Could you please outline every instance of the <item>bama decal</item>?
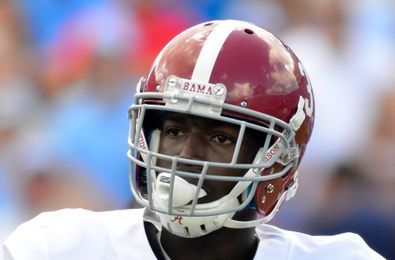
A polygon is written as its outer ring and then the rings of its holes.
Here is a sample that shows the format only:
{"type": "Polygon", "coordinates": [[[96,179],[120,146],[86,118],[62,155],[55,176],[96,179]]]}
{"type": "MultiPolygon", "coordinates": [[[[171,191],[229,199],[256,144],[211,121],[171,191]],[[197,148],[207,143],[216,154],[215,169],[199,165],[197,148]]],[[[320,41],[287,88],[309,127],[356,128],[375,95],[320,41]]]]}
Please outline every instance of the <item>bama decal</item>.
{"type": "Polygon", "coordinates": [[[201,84],[192,83],[188,82],[184,82],[183,86],[183,90],[186,91],[190,92],[199,93],[206,95],[212,95],[212,87],[207,85],[201,84]]]}

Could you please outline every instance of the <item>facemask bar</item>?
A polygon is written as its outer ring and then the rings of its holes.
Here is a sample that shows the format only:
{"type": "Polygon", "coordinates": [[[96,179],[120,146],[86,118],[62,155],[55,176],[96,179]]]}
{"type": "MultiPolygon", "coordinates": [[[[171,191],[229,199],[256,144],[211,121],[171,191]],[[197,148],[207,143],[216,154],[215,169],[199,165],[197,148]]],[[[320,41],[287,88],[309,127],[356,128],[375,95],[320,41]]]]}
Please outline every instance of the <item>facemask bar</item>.
{"type": "Polygon", "coordinates": [[[198,199],[198,195],[200,191],[202,188],[203,183],[205,179],[209,166],[207,162],[205,162],[201,173],[199,179],[197,186],[196,194],[195,195],[192,202],[191,211],[191,215],[193,215],[195,211],[197,204],[198,199]]]}
{"type": "MultiPolygon", "coordinates": [[[[295,162],[289,164],[280,172],[264,176],[260,176],[261,170],[257,170],[253,176],[243,176],[237,177],[229,176],[207,175],[207,171],[208,167],[218,167],[247,169],[264,169],[271,166],[274,162],[278,161],[281,154],[288,149],[297,149],[294,140],[294,133],[288,124],[268,115],[266,115],[250,110],[223,103],[223,109],[258,118],[263,121],[270,122],[268,127],[264,127],[227,117],[220,116],[219,118],[205,115],[206,118],[210,118],[233,124],[240,126],[239,136],[231,162],[229,163],[205,162],[163,155],[149,149],[140,136],[144,136],[142,125],[146,110],[156,110],[185,113],[185,111],[179,111],[178,109],[166,107],[162,105],[147,104],[143,104],[142,100],[149,99],[163,99],[164,93],[145,93],[136,95],[135,105],[132,105],[129,111],[130,121],[129,143],[130,149],[127,156],[131,159],[131,166],[130,181],[133,194],[137,201],[144,206],[165,214],[178,215],[184,215],[205,216],[212,215],[240,210],[246,207],[255,192],[256,187],[259,182],[276,178],[284,175],[296,165],[297,157],[291,158],[295,162]],[[217,212],[211,209],[213,205],[208,206],[207,212],[200,212],[199,208],[205,208],[204,204],[197,204],[198,199],[197,195],[201,189],[204,180],[230,181],[244,183],[246,187],[252,184],[252,187],[247,198],[238,208],[217,212]],[[155,181],[155,172],[167,172],[171,174],[171,180],[170,185],[174,185],[174,180],[175,176],[190,178],[199,178],[196,192],[191,205],[187,208],[175,209],[172,205],[174,186],[170,186],[170,198],[167,211],[162,209],[156,208],[152,200],[153,184],[155,181]],[[240,148],[246,127],[259,131],[264,132],[267,136],[263,149],[264,156],[268,151],[271,138],[275,136],[282,145],[281,150],[269,160],[262,160],[257,164],[237,164],[236,162],[239,155],[240,148]],[[140,193],[136,178],[135,166],[137,165],[147,169],[147,190],[148,198],[146,198],[140,193]],[[195,173],[176,171],[176,166],[178,162],[187,164],[203,166],[202,173],[195,173]],[[172,161],[173,168],[169,169],[156,166],[152,161],[153,158],[172,161]],[[274,130],[275,126],[281,127],[285,131],[282,133],[274,130]],[[136,158],[139,153],[144,160],[136,158]]],[[[207,103],[206,100],[193,99],[187,102],[196,102],[207,103]]],[[[184,97],[175,97],[179,99],[184,97]]]]}

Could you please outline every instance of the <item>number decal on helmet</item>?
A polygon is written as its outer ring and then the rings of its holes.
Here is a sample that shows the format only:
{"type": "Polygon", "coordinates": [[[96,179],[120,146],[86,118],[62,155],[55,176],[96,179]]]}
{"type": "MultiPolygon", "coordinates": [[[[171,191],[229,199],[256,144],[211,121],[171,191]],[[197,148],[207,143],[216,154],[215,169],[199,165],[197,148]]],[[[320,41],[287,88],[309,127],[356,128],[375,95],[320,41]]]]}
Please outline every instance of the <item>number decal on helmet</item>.
{"type": "Polygon", "coordinates": [[[304,106],[306,114],[310,117],[312,117],[313,113],[314,105],[314,99],[312,91],[311,83],[309,77],[305,71],[305,69],[302,63],[300,62],[298,62],[299,69],[301,73],[307,80],[307,91],[309,95],[309,99],[305,98],[305,106],[304,106]]]}

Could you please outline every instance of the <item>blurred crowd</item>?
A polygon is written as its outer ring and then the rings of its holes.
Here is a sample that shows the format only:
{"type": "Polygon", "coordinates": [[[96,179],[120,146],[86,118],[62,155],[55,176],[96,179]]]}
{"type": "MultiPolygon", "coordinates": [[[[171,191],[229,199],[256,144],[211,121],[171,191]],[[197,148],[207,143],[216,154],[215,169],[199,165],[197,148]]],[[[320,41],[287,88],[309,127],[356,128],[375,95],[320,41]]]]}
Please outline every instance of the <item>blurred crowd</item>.
{"type": "Polygon", "coordinates": [[[128,183],[128,160],[126,156],[128,128],[127,110],[133,99],[134,90],[138,79],[146,74],[157,53],[172,37],[191,25],[211,19],[241,19],[253,22],[272,32],[289,44],[303,62],[311,78],[316,98],[316,121],[313,135],[300,170],[300,187],[296,197],[285,205],[273,222],[282,227],[315,234],[330,234],[349,231],[358,233],[375,249],[389,259],[395,259],[395,75],[395,2],[390,0],[296,0],[195,0],[74,0],[62,1],[34,0],[1,0],[0,6],[0,242],[19,224],[41,212],[67,207],[82,207],[94,210],[108,210],[126,208],[133,202],[128,183]]]}

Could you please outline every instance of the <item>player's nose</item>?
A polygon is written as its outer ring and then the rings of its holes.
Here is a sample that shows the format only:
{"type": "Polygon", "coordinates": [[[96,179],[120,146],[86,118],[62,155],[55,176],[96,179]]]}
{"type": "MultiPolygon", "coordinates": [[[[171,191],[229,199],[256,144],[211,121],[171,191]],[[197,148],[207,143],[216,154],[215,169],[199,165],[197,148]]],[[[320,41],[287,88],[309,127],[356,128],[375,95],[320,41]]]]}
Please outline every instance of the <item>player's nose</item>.
{"type": "Polygon", "coordinates": [[[204,143],[204,139],[200,134],[196,133],[191,133],[186,139],[183,143],[179,153],[179,157],[182,158],[186,159],[203,160],[205,159],[206,149],[206,147],[204,143]]]}

